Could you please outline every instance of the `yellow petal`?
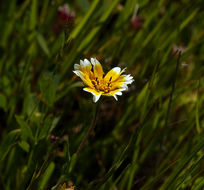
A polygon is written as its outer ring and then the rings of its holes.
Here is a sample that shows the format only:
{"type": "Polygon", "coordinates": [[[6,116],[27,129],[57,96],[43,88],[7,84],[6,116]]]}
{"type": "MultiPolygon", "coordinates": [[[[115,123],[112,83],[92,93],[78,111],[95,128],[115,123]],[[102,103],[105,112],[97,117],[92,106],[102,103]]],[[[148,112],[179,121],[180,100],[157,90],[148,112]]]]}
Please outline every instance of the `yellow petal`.
{"type": "Polygon", "coordinates": [[[92,68],[91,63],[86,59],[83,60],[85,61],[80,60],[80,70],[85,73],[89,74],[92,68]]]}
{"type": "Polygon", "coordinates": [[[104,94],[102,95],[109,96],[113,96],[117,102],[117,99],[118,101],[117,95],[121,96],[122,94],[121,90],[122,91],[125,89],[118,89],[114,90],[109,92],[110,93],[104,94]]]}
{"type": "Polygon", "coordinates": [[[93,58],[91,58],[91,62],[93,66],[93,69],[95,77],[96,77],[100,79],[102,78],[104,73],[103,70],[102,66],[101,65],[97,59],[93,58]]]}
{"type": "Polygon", "coordinates": [[[116,81],[111,83],[112,86],[111,87],[112,90],[121,88],[121,86],[125,83],[123,82],[118,82],[116,79],[116,81]]]}
{"type": "Polygon", "coordinates": [[[76,75],[80,77],[85,84],[92,88],[94,88],[94,85],[93,85],[89,76],[90,75],[86,75],[88,74],[81,72],[83,71],[76,70],[78,71],[73,71],[76,75]]]}
{"type": "Polygon", "coordinates": [[[83,90],[91,93],[95,95],[99,95],[103,93],[101,92],[99,92],[93,88],[85,87],[87,88],[83,88],[83,90]]]}
{"type": "MultiPolygon", "coordinates": [[[[83,60],[85,61],[80,60],[80,66],[79,70],[83,72],[84,74],[89,75],[87,76],[91,79],[89,80],[93,80],[95,78],[93,72],[91,71],[92,67],[91,63],[86,59],[83,60]]],[[[76,67],[77,69],[77,64],[76,67]]]]}
{"type": "Polygon", "coordinates": [[[117,94],[115,95],[120,95],[122,93],[118,93],[122,90],[120,89],[115,89],[117,90],[113,90],[108,93],[110,96],[114,95],[117,94]]]}
{"type": "Polygon", "coordinates": [[[90,92],[93,96],[93,101],[96,103],[99,99],[102,94],[102,92],[99,92],[94,89],[90,88],[83,88],[84,91],[90,92]]]}
{"type": "Polygon", "coordinates": [[[104,80],[109,81],[109,80],[114,81],[118,79],[120,75],[121,70],[120,67],[115,67],[109,71],[104,78],[104,80]]]}

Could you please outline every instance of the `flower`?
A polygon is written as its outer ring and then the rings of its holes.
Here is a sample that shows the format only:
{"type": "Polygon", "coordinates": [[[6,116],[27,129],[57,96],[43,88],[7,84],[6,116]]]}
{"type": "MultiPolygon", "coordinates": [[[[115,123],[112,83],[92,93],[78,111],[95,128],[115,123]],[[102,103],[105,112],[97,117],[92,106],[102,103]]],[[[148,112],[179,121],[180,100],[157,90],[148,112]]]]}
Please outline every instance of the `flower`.
{"type": "Polygon", "coordinates": [[[86,59],[84,59],[84,61],[80,60],[80,64],[75,64],[74,67],[74,71],[73,71],[76,75],[80,77],[86,86],[83,90],[89,92],[94,95],[93,96],[93,102],[97,102],[101,96],[101,95],[106,96],[113,96],[117,101],[117,95],[122,95],[122,91],[126,91],[129,87],[127,85],[132,83],[134,81],[133,77],[129,74],[130,75],[125,75],[123,74],[125,70],[124,68],[121,72],[121,67],[115,67],[112,69],[104,76],[103,68],[99,62],[96,58],[91,58],[91,62],[86,59]]]}
{"type": "Polygon", "coordinates": [[[74,25],[75,17],[75,12],[71,10],[70,6],[66,3],[66,4],[59,6],[57,10],[58,18],[52,25],[52,30],[55,35],[58,35],[62,30],[66,30],[67,31],[71,29],[72,29],[73,25],[74,25]]]}
{"type": "Polygon", "coordinates": [[[72,21],[74,19],[75,15],[76,14],[72,11],[71,10],[68,4],[64,4],[63,6],[59,6],[58,11],[58,16],[61,21],[66,23],[67,22],[72,21]]]}
{"type": "Polygon", "coordinates": [[[131,28],[136,31],[139,31],[143,26],[144,22],[144,18],[140,16],[134,15],[133,16],[131,20],[131,28]]]}
{"type": "Polygon", "coordinates": [[[136,4],[135,7],[131,20],[131,21],[130,25],[131,23],[131,28],[136,31],[139,31],[143,26],[144,22],[144,18],[140,16],[138,16],[138,12],[139,6],[140,5],[136,4]]]}

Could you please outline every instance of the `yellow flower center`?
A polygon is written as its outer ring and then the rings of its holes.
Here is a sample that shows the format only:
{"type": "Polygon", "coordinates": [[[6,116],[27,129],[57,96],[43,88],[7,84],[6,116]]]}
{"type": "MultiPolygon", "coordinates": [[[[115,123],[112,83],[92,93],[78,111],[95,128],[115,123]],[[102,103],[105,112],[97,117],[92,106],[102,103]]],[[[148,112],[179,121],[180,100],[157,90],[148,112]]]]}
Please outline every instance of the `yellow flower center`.
{"type": "Polygon", "coordinates": [[[112,86],[111,82],[112,76],[109,81],[105,80],[103,79],[105,78],[103,78],[99,80],[97,76],[95,79],[91,81],[95,88],[98,92],[101,91],[105,92],[103,93],[107,93],[110,92],[112,90],[112,86]]]}

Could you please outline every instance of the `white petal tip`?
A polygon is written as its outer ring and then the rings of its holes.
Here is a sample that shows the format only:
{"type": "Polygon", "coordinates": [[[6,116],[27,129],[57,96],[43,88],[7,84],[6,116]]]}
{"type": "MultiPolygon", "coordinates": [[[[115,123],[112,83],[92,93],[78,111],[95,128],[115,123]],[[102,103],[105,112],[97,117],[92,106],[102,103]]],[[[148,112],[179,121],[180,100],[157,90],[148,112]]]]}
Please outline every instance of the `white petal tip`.
{"type": "Polygon", "coordinates": [[[96,103],[99,99],[101,95],[102,94],[97,94],[90,90],[86,88],[83,88],[83,90],[92,94],[93,96],[93,102],[96,103]]]}
{"type": "Polygon", "coordinates": [[[78,76],[79,76],[78,72],[76,71],[72,71],[78,76]]]}
{"type": "Polygon", "coordinates": [[[119,67],[114,67],[112,70],[116,72],[118,74],[121,72],[121,68],[119,67]]]}
{"type": "Polygon", "coordinates": [[[124,73],[127,68],[123,68],[125,69],[122,69],[121,74],[124,73]]]}
{"type": "Polygon", "coordinates": [[[95,58],[91,58],[91,61],[92,65],[96,65],[101,63],[95,58]]]}
{"type": "Polygon", "coordinates": [[[89,60],[88,59],[84,59],[84,63],[89,64],[90,64],[89,60]]]}
{"type": "Polygon", "coordinates": [[[121,96],[122,94],[122,92],[120,91],[118,92],[116,92],[115,95],[117,95],[121,96]]]}
{"type": "Polygon", "coordinates": [[[74,68],[75,70],[79,70],[80,69],[80,65],[78,64],[74,64],[74,68]]]}
{"type": "Polygon", "coordinates": [[[114,97],[117,102],[118,100],[118,99],[116,95],[113,95],[113,97],[114,97]]]}
{"type": "Polygon", "coordinates": [[[96,103],[99,99],[101,95],[102,94],[98,95],[94,95],[93,98],[93,102],[96,103]]]}

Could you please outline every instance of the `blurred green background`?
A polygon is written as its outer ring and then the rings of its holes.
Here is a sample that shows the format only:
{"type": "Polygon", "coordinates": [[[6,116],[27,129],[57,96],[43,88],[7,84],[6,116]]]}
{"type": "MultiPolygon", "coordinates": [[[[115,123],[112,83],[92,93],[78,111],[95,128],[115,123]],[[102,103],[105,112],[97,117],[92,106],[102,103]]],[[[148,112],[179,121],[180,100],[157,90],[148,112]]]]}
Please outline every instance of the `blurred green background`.
{"type": "Polygon", "coordinates": [[[204,10],[203,0],[154,0],[66,0],[0,0],[0,7],[0,181],[0,189],[5,190],[40,189],[65,190],[66,188],[92,190],[190,190],[202,190],[204,186],[204,103],[204,10]],[[111,97],[106,97],[101,101],[96,126],[79,154],[74,154],[91,123],[97,107],[92,101],[92,95],[82,90],[83,84],[73,73],[73,65],[82,59],[96,57],[101,63],[106,72],[114,66],[127,67],[126,73],[132,74],[135,81],[117,102],[111,97]]]}

